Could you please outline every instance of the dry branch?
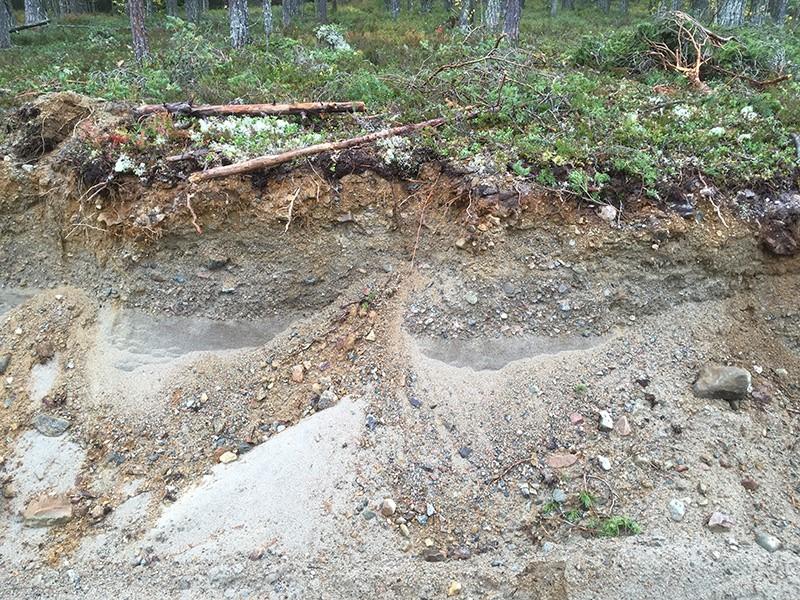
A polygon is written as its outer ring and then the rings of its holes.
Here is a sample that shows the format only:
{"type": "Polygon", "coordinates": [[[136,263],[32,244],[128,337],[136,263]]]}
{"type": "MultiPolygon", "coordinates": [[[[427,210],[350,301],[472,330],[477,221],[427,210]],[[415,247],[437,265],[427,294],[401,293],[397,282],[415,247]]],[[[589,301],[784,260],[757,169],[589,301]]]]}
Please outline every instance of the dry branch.
{"type": "Polygon", "coordinates": [[[50,20],[45,20],[33,23],[16,26],[9,28],[9,32],[12,33],[21,31],[42,26],[48,25],[50,20]]]}
{"type": "Polygon", "coordinates": [[[198,117],[243,115],[260,116],[334,113],[365,112],[365,104],[361,102],[317,102],[270,104],[255,104],[199,105],[193,105],[189,102],[146,105],[140,106],[133,111],[137,116],[141,116],[159,113],[166,113],[198,117]]]}
{"type": "Polygon", "coordinates": [[[711,92],[709,86],[700,79],[700,71],[703,65],[707,63],[711,56],[713,48],[719,48],[733,38],[720,36],[701,25],[696,19],[685,13],[677,11],[668,15],[665,19],[672,24],[677,39],[674,48],[663,42],[656,42],[647,40],[651,47],[650,53],[661,61],[664,67],[682,73],[702,94],[711,92]]]}
{"type": "MultiPolygon", "coordinates": [[[[335,142],[327,142],[289,151],[274,155],[268,155],[230,165],[218,167],[192,174],[189,179],[193,182],[247,173],[272,167],[296,159],[318,154],[329,151],[337,151],[357,146],[368,144],[381,139],[397,136],[407,135],[426,128],[435,128],[447,122],[449,118],[441,117],[422,122],[388,129],[358,137],[335,142]]],[[[468,118],[474,116],[478,113],[471,113],[468,118]]]]}

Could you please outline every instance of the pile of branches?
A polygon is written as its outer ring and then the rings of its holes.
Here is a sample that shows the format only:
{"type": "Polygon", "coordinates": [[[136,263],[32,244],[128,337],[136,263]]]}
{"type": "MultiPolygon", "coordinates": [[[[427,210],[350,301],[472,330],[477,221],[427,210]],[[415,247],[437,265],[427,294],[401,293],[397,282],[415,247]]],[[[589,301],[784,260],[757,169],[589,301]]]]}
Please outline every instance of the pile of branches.
{"type": "Polygon", "coordinates": [[[573,57],[576,63],[607,69],[623,69],[641,74],[659,68],[680,73],[699,91],[707,94],[710,90],[707,81],[716,77],[742,80],[752,86],[762,88],[791,78],[780,39],[761,38],[756,42],[718,34],[684,12],[677,11],[666,14],[657,20],[643,23],[632,29],[621,29],[604,38],[585,38],[573,57]]]}
{"type": "Polygon", "coordinates": [[[697,90],[703,93],[710,93],[710,88],[701,78],[701,68],[711,60],[714,49],[720,48],[733,38],[724,37],[709,30],[688,14],[677,11],[666,15],[663,20],[664,26],[661,31],[665,33],[660,40],[646,40],[650,48],[649,53],[658,60],[665,69],[677,71],[685,76],[697,90]]]}
{"type": "MultiPolygon", "coordinates": [[[[668,14],[662,19],[661,38],[652,40],[645,36],[650,55],[660,62],[663,68],[675,71],[685,76],[699,92],[707,93],[711,91],[707,83],[701,79],[701,69],[710,70],[729,77],[741,79],[754,86],[761,88],[790,79],[790,74],[772,71],[774,76],[763,80],[756,79],[748,75],[742,65],[736,70],[728,69],[718,55],[720,50],[726,47],[734,49],[733,53],[742,59],[744,46],[732,36],[725,37],[710,30],[686,13],[677,11],[668,14]]],[[[755,70],[762,71],[761,65],[753,64],[755,70]]]]}

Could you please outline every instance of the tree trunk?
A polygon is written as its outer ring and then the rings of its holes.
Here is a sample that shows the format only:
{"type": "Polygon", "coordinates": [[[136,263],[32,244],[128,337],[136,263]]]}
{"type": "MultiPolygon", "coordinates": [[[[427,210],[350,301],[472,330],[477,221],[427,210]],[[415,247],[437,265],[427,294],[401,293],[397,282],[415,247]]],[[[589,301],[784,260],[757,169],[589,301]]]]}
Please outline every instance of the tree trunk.
{"type": "Polygon", "coordinates": [[[716,19],[716,23],[724,27],[732,27],[742,25],[744,21],[744,16],[745,0],[722,0],[720,4],[716,19]]]}
{"type": "Polygon", "coordinates": [[[702,21],[708,19],[709,0],[692,0],[692,6],[691,11],[693,16],[702,21]]]}
{"type": "Polygon", "coordinates": [[[11,27],[17,26],[17,21],[13,8],[11,0],[0,0],[0,4],[2,4],[3,11],[7,13],[7,17],[11,27]]]}
{"type": "Polygon", "coordinates": [[[620,5],[620,13],[625,16],[627,16],[629,12],[629,0],[621,0],[620,5]]]}
{"type": "Polygon", "coordinates": [[[6,8],[4,3],[0,8],[0,49],[10,48],[11,46],[10,32],[11,22],[11,16],[6,8]]]}
{"type": "Polygon", "coordinates": [[[488,0],[485,11],[485,24],[488,31],[495,33],[499,30],[501,18],[501,4],[500,0],[488,0]]]}
{"type": "Polygon", "coordinates": [[[61,15],[79,14],[88,12],[88,4],[83,0],[59,0],[60,9],[61,15]]]}
{"type": "Polygon", "coordinates": [[[294,7],[293,9],[294,0],[282,0],[282,23],[284,28],[288,28],[291,24],[294,16],[294,7]]]}
{"type": "Polygon", "coordinates": [[[597,2],[598,6],[603,13],[609,13],[610,9],[610,0],[597,0],[597,2]]]}
{"type": "Polygon", "coordinates": [[[324,24],[328,23],[327,4],[327,0],[315,0],[315,5],[316,9],[317,19],[320,23],[324,24]]]}
{"type": "Polygon", "coordinates": [[[769,7],[772,19],[776,24],[783,25],[786,19],[788,11],[788,0],[772,0],[769,7]]]}
{"type": "Polygon", "coordinates": [[[552,17],[556,17],[558,12],[558,0],[550,0],[550,16],[552,17]]]}
{"type": "Polygon", "coordinates": [[[186,20],[192,23],[198,23],[200,19],[200,14],[202,6],[201,4],[201,0],[185,0],[185,8],[186,20]]]}
{"type": "Polygon", "coordinates": [[[269,45],[270,39],[272,32],[273,27],[272,14],[272,9],[271,0],[263,0],[263,18],[267,50],[269,49],[269,45]]]}
{"type": "Polygon", "coordinates": [[[769,16],[769,4],[768,0],[751,0],[750,5],[749,23],[756,26],[764,24],[767,20],[769,16]]]}
{"type": "Polygon", "coordinates": [[[459,28],[464,32],[468,31],[470,26],[470,17],[472,10],[472,0],[462,0],[461,7],[459,22],[459,28]]]}
{"type": "Polygon", "coordinates": [[[520,0],[508,0],[505,18],[504,28],[504,32],[513,43],[519,40],[519,29],[521,13],[521,5],[520,0]]]}
{"type": "Polygon", "coordinates": [[[177,0],[166,0],[165,9],[167,15],[173,17],[177,17],[179,13],[178,10],[178,4],[177,0]]]}
{"type": "Polygon", "coordinates": [[[147,36],[145,26],[145,0],[128,0],[128,7],[130,19],[134,53],[136,60],[141,63],[149,54],[149,50],[147,36]]]}
{"type": "Polygon", "coordinates": [[[396,20],[399,16],[401,8],[400,4],[400,0],[390,0],[390,12],[392,19],[396,20]]]}
{"type": "Polygon", "coordinates": [[[574,10],[574,0],[561,0],[561,6],[562,10],[574,10]]]}
{"type": "Polygon", "coordinates": [[[31,24],[47,20],[47,15],[43,7],[41,0],[24,0],[25,18],[25,24],[31,24]]]}
{"type": "Polygon", "coordinates": [[[230,31],[231,46],[234,48],[242,48],[249,42],[248,21],[248,7],[247,0],[229,0],[229,9],[230,31]]]}

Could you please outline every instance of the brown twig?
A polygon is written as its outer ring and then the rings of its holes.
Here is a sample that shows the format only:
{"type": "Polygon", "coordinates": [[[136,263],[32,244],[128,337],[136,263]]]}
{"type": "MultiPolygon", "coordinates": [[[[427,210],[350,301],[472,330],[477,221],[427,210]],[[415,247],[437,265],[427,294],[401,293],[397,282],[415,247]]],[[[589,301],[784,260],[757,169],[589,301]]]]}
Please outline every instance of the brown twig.
{"type": "Polygon", "coordinates": [[[490,480],[490,484],[493,484],[502,479],[511,471],[517,467],[527,462],[531,462],[531,457],[527,457],[516,461],[508,466],[497,476],[490,480]]]}

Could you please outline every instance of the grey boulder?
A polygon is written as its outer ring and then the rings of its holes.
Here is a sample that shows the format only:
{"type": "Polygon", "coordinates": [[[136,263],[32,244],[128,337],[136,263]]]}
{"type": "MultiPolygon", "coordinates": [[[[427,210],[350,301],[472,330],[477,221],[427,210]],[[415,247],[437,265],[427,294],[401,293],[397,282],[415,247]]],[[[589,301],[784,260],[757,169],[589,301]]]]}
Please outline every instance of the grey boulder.
{"type": "Polygon", "coordinates": [[[741,400],[751,388],[751,373],[745,369],[736,367],[712,365],[707,365],[701,369],[693,386],[694,395],[699,398],[714,398],[732,401],[741,400]]]}

